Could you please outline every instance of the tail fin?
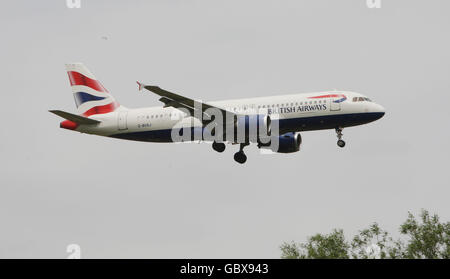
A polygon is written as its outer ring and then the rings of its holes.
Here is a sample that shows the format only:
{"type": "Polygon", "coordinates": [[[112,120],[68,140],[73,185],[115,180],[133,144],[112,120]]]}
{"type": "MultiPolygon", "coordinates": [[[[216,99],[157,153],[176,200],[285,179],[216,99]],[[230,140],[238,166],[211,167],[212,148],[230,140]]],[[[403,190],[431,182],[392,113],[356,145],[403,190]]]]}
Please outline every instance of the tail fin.
{"type": "Polygon", "coordinates": [[[108,113],[114,111],[120,106],[114,98],[82,63],[73,63],[71,64],[66,64],[66,67],[68,74],[78,112],[79,114],[87,117],[91,115],[108,113]]]}

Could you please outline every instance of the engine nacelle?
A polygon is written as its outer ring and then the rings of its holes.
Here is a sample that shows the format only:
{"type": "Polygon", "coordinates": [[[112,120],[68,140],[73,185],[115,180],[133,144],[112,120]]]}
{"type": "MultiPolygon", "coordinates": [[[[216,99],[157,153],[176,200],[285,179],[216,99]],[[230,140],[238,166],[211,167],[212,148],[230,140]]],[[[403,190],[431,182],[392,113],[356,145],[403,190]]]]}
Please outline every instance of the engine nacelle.
{"type": "Polygon", "coordinates": [[[271,120],[270,116],[266,115],[258,115],[251,115],[235,116],[235,134],[236,142],[258,142],[259,139],[263,137],[266,138],[271,135],[271,120]]]}
{"type": "Polygon", "coordinates": [[[301,133],[296,133],[291,132],[284,134],[274,139],[270,141],[272,142],[265,144],[259,144],[258,147],[261,148],[265,148],[270,149],[274,152],[281,153],[292,153],[297,152],[300,150],[300,146],[302,142],[302,138],[300,134],[301,133]],[[276,141],[278,138],[278,144],[276,141]]]}

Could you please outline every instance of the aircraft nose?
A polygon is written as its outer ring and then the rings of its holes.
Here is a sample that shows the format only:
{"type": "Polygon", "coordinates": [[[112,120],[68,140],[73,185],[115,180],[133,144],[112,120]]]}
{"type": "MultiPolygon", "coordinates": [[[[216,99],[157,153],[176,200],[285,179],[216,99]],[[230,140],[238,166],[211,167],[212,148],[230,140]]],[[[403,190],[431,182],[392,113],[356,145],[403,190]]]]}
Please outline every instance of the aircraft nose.
{"type": "Polygon", "coordinates": [[[379,119],[383,117],[385,115],[386,111],[384,107],[378,104],[375,104],[374,111],[377,116],[377,119],[379,119]]]}
{"type": "Polygon", "coordinates": [[[386,110],[383,106],[379,105],[378,104],[379,108],[379,112],[382,113],[383,117],[385,115],[386,111],[386,110]]]}

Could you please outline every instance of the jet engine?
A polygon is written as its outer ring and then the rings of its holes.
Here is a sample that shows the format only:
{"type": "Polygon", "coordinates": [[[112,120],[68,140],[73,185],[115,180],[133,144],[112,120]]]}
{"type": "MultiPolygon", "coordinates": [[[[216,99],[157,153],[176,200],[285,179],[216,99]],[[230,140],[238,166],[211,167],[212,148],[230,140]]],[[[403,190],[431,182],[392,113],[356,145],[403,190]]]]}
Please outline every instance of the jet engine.
{"type": "Polygon", "coordinates": [[[289,132],[282,135],[277,138],[273,139],[268,143],[264,144],[261,143],[257,146],[260,148],[265,148],[270,149],[274,152],[281,153],[292,153],[297,152],[300,150],[300,146],[302,142],[302,138],[300,134],[300,133],[289,132]]]}

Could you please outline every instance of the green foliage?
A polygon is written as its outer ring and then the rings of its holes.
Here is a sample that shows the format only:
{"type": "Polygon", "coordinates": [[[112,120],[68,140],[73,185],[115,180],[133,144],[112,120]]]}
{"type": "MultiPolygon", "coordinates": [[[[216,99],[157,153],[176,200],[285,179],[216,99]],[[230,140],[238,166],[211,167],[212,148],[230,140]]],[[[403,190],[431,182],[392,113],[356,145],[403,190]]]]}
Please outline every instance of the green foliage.
{"type": "Polygon", "coordinates": [[[307,259],[305,258],[319,259],[349,258],[348,252],[349,246],[345,241],[345,237],[342,230],[334,230],[333,232],[327,235],[316,234],[308,239],[307,243],[303,244],[289,243],[284,243],[281,247],[283,255],[282,257],[286,259],[307,259]]]}
{"type": "Polygon", "coordinates": [[[303,253],[301,256],[300,251],[301,247],[294,242],[290,242],[292,243],[283,243],[280,248],[282,252],[282,258],[287,259],[298,259],[303,258],[303,253]]]}
{"type": "Polygon", "coordinates": [[[372,259],[370,258],[393,259],[450,259],[450,222],[444,223],[440,223],[437,215],[430,216],[427,210],[422,210],[419,221],[410,212],[407,219],[400,227],[400,232],[404,239],[394,241],[387,231],[382,230],[377,223],[373,223],[368,229],[361,230],[358,235],[354,236],[351,242],[346,241],[343,230],[334,230],[328,235],[317,234],[309,238],[306,243],[298,244],[294,242],[289,243],[285,243],[281,246],[282,258],[287,259],[346,259],[350,258],[359,259],[372,259]]]}
{"type": "Polygon", "coordinates": [[[391,243],[393,242],[387,231],[382,230],[376,222],[367,229],[360,231],[359,235],[355,236],[351,244],[352,250],[351,252],[352,258],[368,259],[371,258],[380,258],[384,259],[389,257],[391,253],[390,251],[391,243]]]}
{"type": "Polygon", "coordinates": [[[427,210],[422,210],[420,216],[422,221],[417,221],[413,215],[410,212],[406,221],[401,225],[400,230],[402,234],[409,236],[409,241],[403,253],[405,258],[420,259],[434,259],[441,258],[450,259],[450,222],[444,223],[440,223],[437,215],[430,216],[427,210]]]}

